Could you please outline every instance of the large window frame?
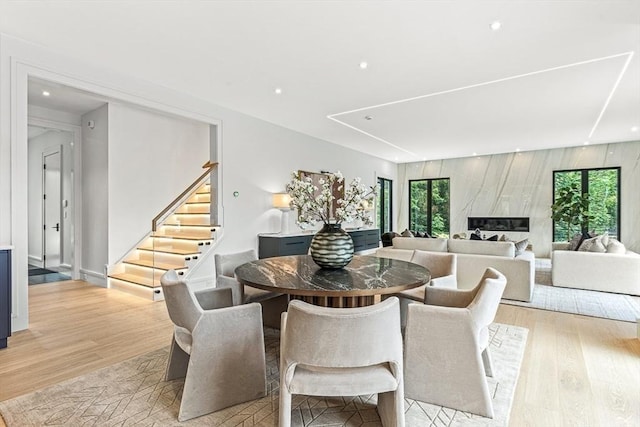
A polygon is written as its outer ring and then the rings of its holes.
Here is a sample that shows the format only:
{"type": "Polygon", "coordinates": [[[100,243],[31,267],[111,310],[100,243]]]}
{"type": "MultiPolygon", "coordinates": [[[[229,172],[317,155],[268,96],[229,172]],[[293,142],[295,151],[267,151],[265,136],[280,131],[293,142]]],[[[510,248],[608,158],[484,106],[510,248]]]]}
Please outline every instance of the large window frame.
{"type": "Polygon", "coordinates": [[[433,211],[434,207],[433,196],[433,189],[435,181],[447,181],[447,189],[445,221],[444,227],[445,229],[438,234],[443,237],[448,237],[450,233],[451,218],[450,214],[451,194],[451,180],[448,178],[436,178],[409,180],[409,217],[408,219],[409,229],[413,231],[425,232],[434,237],[434,216],[433,211]],[[426,207],[425,212],[427,220],[426,225],[416,224],[416,220],[414,217],[413,200],[413,184],[418,182],[426,182],[426,207]]]}
{"type": "Polygon", "coordinates": [[[379,229],[380,235],[391,231],[392,223],[393,195],[393,181],[390,179],[379,177],[377,179],[378,193],[376,210],[377,220],[377,225],[379,229]]]}
{"type": "MultiPolygon", "coordinates": [[[[621,167],[616,167],[589,168],[575,169],[569,169],[553,171],[553,180],[552,199],[555,203],[556,195],[556,187],[557,175],[563,173],[580,173],[580,179],[581,193],[591,194],[589,190],[589,175],[591,172],[604,171],[616,171],[617,176],[616,179],[616,194],[617,198],[616,205],[616,218],[615,231],[613,234],[610,229],[606,230],[610,237],[614,237],[621,241],[621,167]]],[[[552,221],[552,239],[555,240],[564,235],[556,229],[556,221],[552,221]]],[[[588,221],[587,229],[591,231],[593,226],[593,220],[590,224],[588,221]]],[[[597,232],[602,232],[605,230],[594,230],[597,232]]]]}

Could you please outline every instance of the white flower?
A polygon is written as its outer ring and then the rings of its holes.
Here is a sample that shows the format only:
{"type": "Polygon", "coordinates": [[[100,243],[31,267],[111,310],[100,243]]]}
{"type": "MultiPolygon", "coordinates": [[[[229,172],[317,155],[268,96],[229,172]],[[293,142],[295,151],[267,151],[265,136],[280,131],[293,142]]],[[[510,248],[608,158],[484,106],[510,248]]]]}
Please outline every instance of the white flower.
{"type": "Polygon", "coordinates": [[[326,224],[348,222],[360,219],[366,224],[371,224],[372,220],[364,207],[364,202],[368,203],[375,195],[375,187],[368,188],[361,183],[361,177],[354,178],[347,188],[343,185],[344,179],[343,174],[339,172],[326,174],[326,177],[318,180],[319,187],[314,185],[310,176],[306,176],[302,179],[296,171],[292,173],[290,182],[286,185],[286,189],[291,197],[291,207],[298,209],[298,217],[297,224],[302,227],[314,225],[318,220],[326,224]],[[343,195],[339,198],[335,198],[334,190],[343,195]]]}

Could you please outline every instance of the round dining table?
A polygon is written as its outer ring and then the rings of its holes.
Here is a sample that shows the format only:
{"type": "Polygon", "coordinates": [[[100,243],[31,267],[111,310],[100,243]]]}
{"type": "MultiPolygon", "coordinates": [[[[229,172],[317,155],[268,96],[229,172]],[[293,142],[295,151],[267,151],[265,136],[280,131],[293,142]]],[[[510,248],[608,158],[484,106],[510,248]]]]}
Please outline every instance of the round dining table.
{"type": "Polygon", "coordinates": [[[318,266],[309,255],[294,255],[260,259],[243,264],[236,268],[235,275],[238,281],[244,285],[279,293],[288,294],[292,298],[300,299],[316,305],[332,307],[357,307],[371,305],[381,300],[382,296],[421,286],[429,283],[431,276],[428,269],[420,265],[400,260],[356,255],[348,265],[340,269],[325,269],[318,266]]]}

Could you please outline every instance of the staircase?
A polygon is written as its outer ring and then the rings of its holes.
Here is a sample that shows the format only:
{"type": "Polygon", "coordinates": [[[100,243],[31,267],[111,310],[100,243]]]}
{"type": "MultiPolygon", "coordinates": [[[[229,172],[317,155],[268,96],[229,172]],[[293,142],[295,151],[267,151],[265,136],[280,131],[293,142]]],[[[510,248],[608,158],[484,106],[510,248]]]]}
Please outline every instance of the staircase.
{"type": "Polygon", "coordinates": [[[164,299],[160,282],[160,278],[167,270],[174,269],[178,275],[186,278],[189,272],[214,245],[220,226],[212,223],[211,207],[212,193],[209,178],[212,170],[218,163],[207,162],[203,167],[207,169],[200,177],[157,216],[152,221],[152,229],[140,242],[111,269],[108,275],[108,287],[120,290],[157,301],[164,299]]]}

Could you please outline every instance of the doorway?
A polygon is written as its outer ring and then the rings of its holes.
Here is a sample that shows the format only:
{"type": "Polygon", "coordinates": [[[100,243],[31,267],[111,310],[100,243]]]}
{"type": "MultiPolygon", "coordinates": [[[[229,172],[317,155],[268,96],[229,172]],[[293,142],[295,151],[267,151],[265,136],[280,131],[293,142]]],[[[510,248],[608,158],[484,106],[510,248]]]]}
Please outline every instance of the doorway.
{"type": "Polygon", "coordinates": [[[29,237],[28,256],[28,281],[29,285],[72,279],[74,267],[73,244],[74,217],[70,208],[74,203],[73,184],[73,164],[71,160],[73,152],[74,131],[56,128],[54,123],[43,124],[34,119],[28,126],[29,135],[28,142],[28,233],[29,237]],[[35,121],[41,125],[34,125],[35,121]]]}

